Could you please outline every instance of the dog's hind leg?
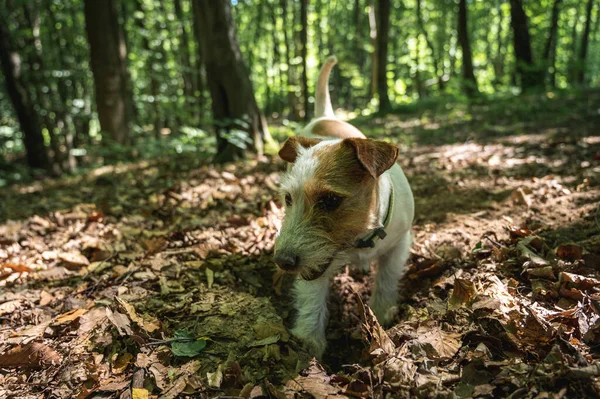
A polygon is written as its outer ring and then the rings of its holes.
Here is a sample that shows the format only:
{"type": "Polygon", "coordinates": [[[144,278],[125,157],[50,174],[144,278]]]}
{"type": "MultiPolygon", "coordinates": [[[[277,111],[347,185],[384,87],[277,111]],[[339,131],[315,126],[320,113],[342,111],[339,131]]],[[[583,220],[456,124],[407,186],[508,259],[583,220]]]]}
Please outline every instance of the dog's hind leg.
{"type": "Polygon", "coordinates": [[[293,335],[300,339],[312,355],[320,358],[325,350],[326,344],[325,330],[328,316],[327,301],[329,289],[329,279],[324,276],[313,281],[297,280],[294,287],[295,295],[295,306],[298,312],[296,321],[294,327],[291,331],[293,335]]]}
{"type": "Polygon", "coordinates": [[[387,253],[380,257],[379,264],[375,279],[375,285],[369,303],[369,305],[380,323],[386,325],[392,321],[397,311],[398,282],[404,271],[406,262],[409,258],[412,241],[412,237],[410,229],[396,246],[387,253]]]}

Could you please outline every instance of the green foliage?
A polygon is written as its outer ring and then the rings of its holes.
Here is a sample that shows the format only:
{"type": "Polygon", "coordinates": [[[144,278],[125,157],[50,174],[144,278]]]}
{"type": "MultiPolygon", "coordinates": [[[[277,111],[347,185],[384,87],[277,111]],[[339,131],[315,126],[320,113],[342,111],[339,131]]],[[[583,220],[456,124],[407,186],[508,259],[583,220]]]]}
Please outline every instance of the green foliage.
{"type": "Polygon", "coordinates": [[[171,344],[171,349],[174,355],[180,357],[194,357],[198,355],[203,351],[206,346],[207,340],[204,338],[197,338],[192,334],[188,331],[184,330],[177,330],[174,334],[174,338],[171,344]]]}

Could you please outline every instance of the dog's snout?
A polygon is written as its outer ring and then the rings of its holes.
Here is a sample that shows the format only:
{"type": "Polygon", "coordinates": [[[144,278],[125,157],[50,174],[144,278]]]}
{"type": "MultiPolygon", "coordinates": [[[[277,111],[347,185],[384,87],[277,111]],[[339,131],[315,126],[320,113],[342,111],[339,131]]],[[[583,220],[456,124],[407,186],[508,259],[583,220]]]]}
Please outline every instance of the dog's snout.
{"type": "Polygon", "coordinates": [[[297,256],[286,253],[277,253],[274,258],[275,262],[281,269],[290,271],[296,269],[299,264],[299,257],[297,256]]]}

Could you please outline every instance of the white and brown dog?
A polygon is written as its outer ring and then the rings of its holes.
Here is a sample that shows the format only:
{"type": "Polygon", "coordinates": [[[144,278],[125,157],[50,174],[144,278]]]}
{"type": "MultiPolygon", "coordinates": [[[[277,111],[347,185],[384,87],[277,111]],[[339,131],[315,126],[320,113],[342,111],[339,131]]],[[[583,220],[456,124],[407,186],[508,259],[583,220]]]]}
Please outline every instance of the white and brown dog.
{"type": "Polygon", "coordinates": [[[347,263],[368,271],[372,261],[378,261],[379,266],[372,295],[369,304],[381,323],[386,324],[393,320],[396,310],[398,282],[408,258],[411,245],[411,228],[414,212],[414,202],[409,184],[400,166],[396,162],[399,148],[386,142],[369,139],[355,127],[335,118],[330,99],[328,87],[329,74],[336,62],[336,57],[330,57],[321,69],[316,88],[315,118],[295,137],[289,138],[278,154],[291,165],[282,179],[281,187],[286,206],[285,215],[275,245],[274,260],[281,269],[299,275],[295,285],[295,304],[298,314],[292,333],[304,343],[313,355],[320,357],[326,348],[325,329],[328,317],[327,302],[330,279],[347,263]]]}

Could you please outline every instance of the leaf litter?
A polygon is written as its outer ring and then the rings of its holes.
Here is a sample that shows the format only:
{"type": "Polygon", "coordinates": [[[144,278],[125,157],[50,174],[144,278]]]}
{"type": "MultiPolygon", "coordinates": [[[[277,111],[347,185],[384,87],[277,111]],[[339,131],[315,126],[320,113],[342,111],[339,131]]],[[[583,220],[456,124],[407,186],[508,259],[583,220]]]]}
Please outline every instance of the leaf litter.
{"type": "MultiPolygon", "coordinates": [[[[278,176],[285,166],[272,158],[225,166],[198,166],[194,160],[149,163],[93,176],[74,185],[50,185],[48,197],[56,199],[56,206],[13,211],[22,218],[0,224],[0,397],[32,397],[42,395],[83,398],[270,397],[362,398],[379,397],[579,397],[600,395],[600,244],[596,210],[600,195],[600,183],[585,168],[536,172],[534,162],[526,172],[519,168],[528,161],[524,154],[540,154],[549,159],[560,157],[558,145],[535,149],[502,136],[485,145],[473,143],[409,148],[403,164],[418,201],[413,254],[402,282],[398,315],[392,327],[384,330],[366,305],[373,278],[347,269],[334,279],[327,353],[321,362],[311,358],[288,332],[293,318],[290,296],[291,278],[278,273],[270,257],[283,210],[277,195],[278,176]]],[[[591,146],[578,137],[569,147],[587,157],[591,146]]],[[[545,132],[549,144],[561,142],[560,136],[545,132]]]]}

